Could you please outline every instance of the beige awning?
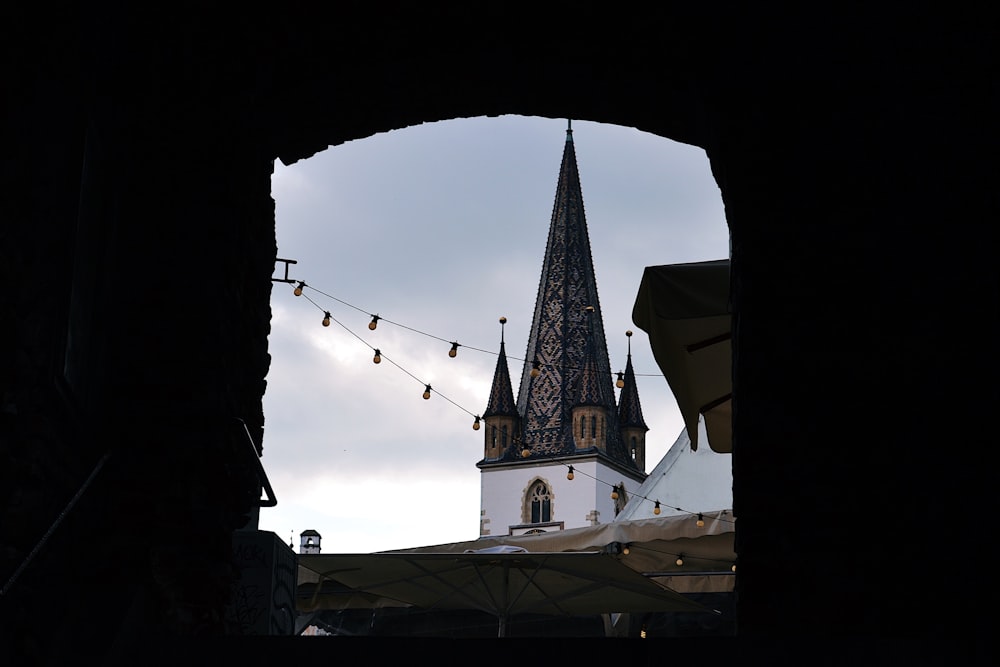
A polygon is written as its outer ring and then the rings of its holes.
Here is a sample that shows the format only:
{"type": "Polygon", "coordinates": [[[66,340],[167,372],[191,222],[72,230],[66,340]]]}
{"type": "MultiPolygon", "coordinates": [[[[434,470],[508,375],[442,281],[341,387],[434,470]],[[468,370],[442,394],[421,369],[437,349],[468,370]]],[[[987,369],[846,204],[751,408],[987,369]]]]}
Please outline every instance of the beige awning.
{"type": "Polygon", "coordinates": [[[735,520],[730,510],[702,513],[703,526],[697,526],[698,515],[676,515],[607,523],[592,526],[527,535],[511,536],[507,535],[482,537],[476,540],[401,550],[405,553],[457,553],[488,548],[519,547],[531,552],[613,551],[618,548],[617,557],[624,565],[681,593],[732,591],[734,582],[732,567],[736,559],[734,542],[735,520]],[[677,556],[683,556],[683,565],[676,565],[677,556]],[[629,545],[629,554],[624,554],[620,549],[629,545]]]}
{"type": "Polygon", "coordinates": [[[732,592],[735,578],[734,522],[731,510],[703,513],[703,526],[698,526],[698,515],[667,516],[528,535],[486,537],[468,541],[371,554],[325,554],[299,555],[297,609],[301,612],[341,609],[407,606],[443,609],[482,609],[503,618],[518,613],[569,614],[652,611],[709,611],[683,597],[683,593],[732,592]],[[496,604],[500,581],[519,582],[503,605],[496,604]]]}
{"type": "Polygon", "coordinates": [[[730,263],[728,259],[700,262],[646,267],[633,309],[633,323],[648,334],[652,352],[676,399],[690,437],[692,450],[698,449],[699,417],[704,419],[709,446],[715,452],[732,453],[732,362],[731,343],[732,321],[730,305],[730,263]]]}

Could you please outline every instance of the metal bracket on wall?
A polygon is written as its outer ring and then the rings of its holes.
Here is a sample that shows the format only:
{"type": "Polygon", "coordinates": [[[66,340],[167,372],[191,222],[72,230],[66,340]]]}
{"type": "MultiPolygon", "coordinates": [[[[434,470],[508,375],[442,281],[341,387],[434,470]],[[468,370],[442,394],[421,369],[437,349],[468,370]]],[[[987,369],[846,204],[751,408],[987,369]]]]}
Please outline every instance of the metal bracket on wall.
{"type": "Polygon", "coordinates": [[[284,278],[278,278],[272,277],[272,282],[292,283],[296,281],[290,278],[288,274],[289,270],[289,266],[293,264],[297,264],[297,260],[288,259],[280,258],[276,258],[276,262],[284,262],[284,278]]]}
{"type": "Polygon", "coordinates": [[[257,447],[244,420],[237,417],[235,419],[241,423],[246,434],[251,448],[251,454],[257,470],[259,480],[267,497],[258,500],[258,507],[272,507],[277,505],[277,501],[266,474],[266,472],[260,460],[257,447]]]}

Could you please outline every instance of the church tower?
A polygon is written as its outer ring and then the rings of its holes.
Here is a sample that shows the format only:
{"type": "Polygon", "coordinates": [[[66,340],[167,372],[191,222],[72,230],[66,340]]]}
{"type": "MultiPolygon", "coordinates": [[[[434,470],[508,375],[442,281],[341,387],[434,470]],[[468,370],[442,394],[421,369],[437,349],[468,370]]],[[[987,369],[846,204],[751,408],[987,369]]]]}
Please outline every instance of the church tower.
{"type": "Polygon", "coordinates": [[[552,531],[610,522],[645,478],[645,432],[629,354],[620,407],[616,403],[572,133],[568,126],[528,343],[515,403],[503,337],[487,408],[485,412],[484,457],[477,464],[481,471],[481,535],[502,535],[552,531]]]}

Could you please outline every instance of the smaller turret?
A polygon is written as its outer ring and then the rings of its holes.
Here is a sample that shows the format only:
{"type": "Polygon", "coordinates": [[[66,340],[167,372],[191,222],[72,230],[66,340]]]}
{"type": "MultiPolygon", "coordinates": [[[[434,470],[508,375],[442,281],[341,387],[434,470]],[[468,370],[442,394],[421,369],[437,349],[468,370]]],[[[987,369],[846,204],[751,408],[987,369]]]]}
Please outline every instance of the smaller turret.
{"type": "MultiPolygon", "coordinates": [[[[501,317],[499,321],[501,325],[501,342],[489,401],[483,416],[484,424],[484,460],[498,460],[506,456],[515,442],[520,442],[519,426],[520,422],[513,395],[505,349],[503,327],[506,323],[506,317],[501,317]]],[[[513,452],[514,455],[520,456],[520,452],[513,452]]]]}
{"type": "Polygon", "coordinates": [[[619,373],[618,386],[621,390],[619,398],[619,424],[622,442],[639,470],[645,471],[645,434],[649,430],[643,418],[631,359],[630,340],[633,331],[628,330],[625,335],[629,338],[628,356],[624,373],[619,373]]]}

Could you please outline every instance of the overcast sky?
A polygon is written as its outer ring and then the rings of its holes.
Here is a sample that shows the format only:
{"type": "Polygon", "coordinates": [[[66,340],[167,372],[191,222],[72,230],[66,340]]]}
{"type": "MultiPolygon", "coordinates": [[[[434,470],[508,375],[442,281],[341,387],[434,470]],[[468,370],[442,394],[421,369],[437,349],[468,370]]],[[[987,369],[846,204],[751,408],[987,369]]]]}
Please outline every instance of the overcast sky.
{"type": "MultiPolygon", "coordinates": [[[[524,358],[565,139],[566,119],[507,116],[430,123],[336,146],[290,166],[276,162],[272,181],[279,257],[297,260],[288,275],[309,285],[301,298],[293,295],[293,285],[274,282],[269,347],[271,363],[264,400],[265,429],[263,463],[279,504],[261,509],[259,526],[298,546],[300,532],[312,528],[322,535],[322,551],[363,553],[470,540],[479,536],[481,433],[471,423],[486,407],[501,334],[500,316],[507,317],[504,335],[515,390],[524,358]],[[372,364],[372,347],[382,350],[383,363],[372,364]],[[456,358],[448,357],[449,340],[460,344],[456,358]],[[367,329],[373,313],[382,317],[376,330],[367,329]],[[432,384],[431,400],[421,399],[425,384],[432,384]],[[334,318],[329,327],[320,325],[326,310],[334,318]]],[[[573,134],[612,371],[624,370],[629,339],[644,417],[647,423],[647,473],[661,459],[684,427],[675,401],[653,358],[646,334],[632,323],[631,313],[645,266],[728,258],[729,240],[720,194],[703,150],[619,126],[573,121],[573,134]]],[[[284,277],[280,263],[274,277],[284,277]]]]}

